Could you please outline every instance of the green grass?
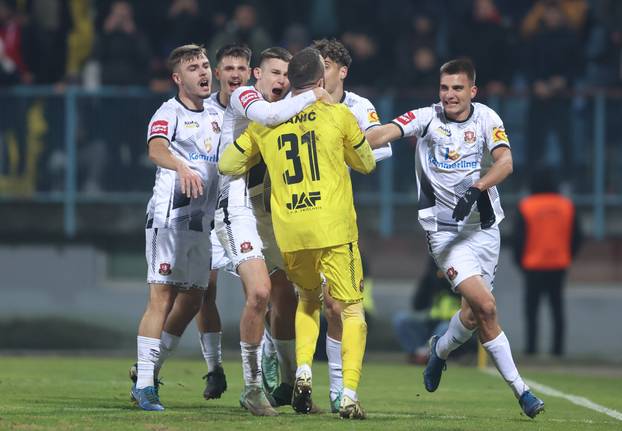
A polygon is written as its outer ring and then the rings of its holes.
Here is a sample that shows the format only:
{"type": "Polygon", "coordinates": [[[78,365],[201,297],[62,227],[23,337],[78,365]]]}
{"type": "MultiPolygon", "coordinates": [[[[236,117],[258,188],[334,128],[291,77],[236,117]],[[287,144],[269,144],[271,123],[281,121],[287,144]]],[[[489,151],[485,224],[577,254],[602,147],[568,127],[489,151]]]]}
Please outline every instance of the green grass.
{"type": "MultiPolygon", "coordinates": [[[[328,413],[312,416],[295,415],[289,407],[279,408],[281,415],[275,418],[255,418],[238,406],[238,397],[242,388],[240,363],[231,361],[225,364],[229,389],[220,400],[204,401],[202,397],[204,366],[202,361],[172,358],[162,372],[165,384],[161,389],[161,399],[167,410],[161,413],[140,411],[130,403],[127,370],[133,359],[70,357],[0,357],[0,429],[29,430],[149,430],[154,431],[177,430],[291,430],[432,430],[622,430],[622,421],[554,397],[544,397],[547,411],[533,420],[522,415],[515,399],[500,377],[487,375],[473,368],[462,367],[451,363],[438,392],[429,395],[423,388],[420,367],[374,362],[366,363],[359,393],[370,420],[357,422],[344,421],[328,413]]],[[[524,372],[525,377],[574,395],[582,396],[613,409],[622,410],[622,378],[539,371],[524,372]]],[[[319,363],[314,366],[314,399],[323,408],[328,409],[326,365],[319,363]]]]}

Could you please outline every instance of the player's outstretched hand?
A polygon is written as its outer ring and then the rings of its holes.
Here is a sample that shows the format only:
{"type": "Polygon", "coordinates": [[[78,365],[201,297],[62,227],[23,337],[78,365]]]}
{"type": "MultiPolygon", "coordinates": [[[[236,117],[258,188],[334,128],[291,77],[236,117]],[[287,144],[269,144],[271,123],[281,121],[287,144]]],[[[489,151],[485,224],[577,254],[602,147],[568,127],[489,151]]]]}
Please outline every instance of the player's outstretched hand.
{"type": "Polygon", "coordinates": [[[322,101],[322,102],[331,104],[335,102],[333,100],[330,95],[325,89],[320,87],[316,87],[313,91],[318,101],[322,101]]]}
{"type": "Polygon", "coordinates": [[[180,160],[178,167],[177,172],[179,176],[181,192],[189,198],[196,198],[201,195],[203,195],[203,183],[201,178],[199,174],[193,170],[180,160]]]}
{"type": "Polygon", "coordinates": [[[478,188],[474,187],[470,187],[458,201],[454,210],[451,217],[457,221],[461,221],[470,213],[472,206],[477,200],[481,194],[481,192],[478,188]]]}

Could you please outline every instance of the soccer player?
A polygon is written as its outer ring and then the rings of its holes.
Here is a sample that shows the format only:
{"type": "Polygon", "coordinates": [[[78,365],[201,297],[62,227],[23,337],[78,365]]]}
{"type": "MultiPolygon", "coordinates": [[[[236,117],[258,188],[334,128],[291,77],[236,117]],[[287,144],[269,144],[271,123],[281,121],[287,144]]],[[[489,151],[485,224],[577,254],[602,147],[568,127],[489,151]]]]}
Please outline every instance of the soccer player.
{"type": "MultiPolygon", "coordinates": [[[[367,331],[362,303],[363,272],[358,246],[358,233],[348,166],[363,173],[370,173],[376,165],[371,149],[351,112],[342,104],[315,103],[279,126],[270,128],[254,123],[222,154],[218,165],[222,174],[241,174],[261,156],[267,165],[272,184],[270,205],[275,235],[285,263],[288,277],[298,286],[299,300],[296,315],[296,350],[297,370],[292,406],[298,413],[309,413],[312,407],[312,362],[319,330],[319,316],[323,283],[340,309],[343,328],[342,347],[344,388],[340,406],[340,414],[342,418],[364,419],[366,414],[361,407],[356,392],[360,378],[367,331]]],[[[294,95],[323,85],[325,66],[318,50],[307,47],[295,55],[289,65],[289,75],[294,95]]]]}
{"type": "MultiPolygon", "coordinates": [[[[366,133],[374,127],[381,125],[376,109],[369,100],[354,93],[344,90],[344,81],[347,76],[352,60],[351,56],[343,44],[334,39],[323,39],[314,42],[311,46],[319,51],[324,60],[325,68],[324,78],[325,82],[325,88],[334,100],[346,105],[355,117],[361,130],[366,133]]],[[[338,304],[333,300],[325,289],[323,295],[325,314],[327,321],[326,348],[328,360],[329,382],[329,399],[332,413],[338,413],[343,386],[341,355],[341,339],[342,333],[341,318],[338,304]]],[[[373,151],[376,162],[386,159],[392,155],[390,143],[373,151]]]]}
{"type": "Polygon", "coordinates": [[[407,112],[387,124],[370,131],[369,139],[372,147],[405,136],[417,136],[416,176],[419,195],[418,212],[420,224],[426,232],[429,250],[437,265],[445,274],[453,289],[462,296],[462,308],[451,318],[448,330],[440,337],[431,337],[431,354],[424,372],[424,385],[429,392],[437,390],[449,353],[470,339],[475,330],[479,330],[480,341],[491,357],[499,372],[511,388],[525,414],[533,419],[544,407],[544,403],[531,392],[517,371],[508,340],[498,323],[496,305],[492,291],[500,247],[499,225],[504,216],[496,186],[512,173],[512,159],[509,141],[501,118],[486,105],[471,102],[477,93],[474,65],[467,58],[448,61],[440,69],[440,103],[407,112]],[[484,161],[490,156],[494,162],[490,165],[484,161]]]}
{"type": "Polygon", "coordinates": [[[211,124],[219,118],[204,108],[204,99],[210,96],[211,71],[205,48],[195,45],[185,45],[172,50],[168,60],[173,80],[178,88],[177,96],[166,101],[153,115],[148,128],[148,145],[149,157],[157,166],[155,185],[147,208],[146,237],[146,258],[148,266],[149,301],[139,326],[137,341],[137,379],[131,390],[132,399],[144,410],[160,411],[164,409],[160,401],[154,376],[161,351],[160,347],[162,330],[174,303],[179,307],[179,312],[191,318],[198,312],[203,289],[207,288],[210,275],[209,263],[211,258],[210,227],[213,219],[216,195],[214,191],[218,178],[216,166],[217,148],[211,124]]]}
{"type": "MultiPolygon", "coordinates": [[[[204,376],[206,387],[203,394],[206,400],[219,398],[227,387],[226,378],[222,365],[221,340],[221,325],[220,316],[216,305],[217,279],[217,269],[228,265],[228,260],[213,230],[210,237],[212,248],[212,270],[207,288],[202,293],[201,307],[196,319],[202,352],[208,368],[208,373],[204,376]]],[[[212,143],[218,143],[220,136],[223,116],[232,92],[237,88],[246,84],[250,77],[250,48],[238,45],[228,45],[217,51],[215,75],[220,84],[220,91],[214,93],[204,101],[204,109],[211,115],[207,118],[211,121],[203,126],[212,129],[212,143]]],[[[178,296],[173,307],[166,320],[160,341],[160,353],[156,368],[156,378],[165,361],[177,347],[187,326],[194,316],[185,312],[196,308],[183,305],[183,297],[178,296]]],[[[211,184],[217,188],[217,181],[211,184]]],[[[218,190],[211,190],[212,195],[218,190]]],[[[210,262],[203,262],[203,266],[210,262]]]]}
{"type": "MultiPolygon", "coordinates": [[[[262,387],[261,342],[264,331],[264,320],[269,300],[272,306],[270,315],[272,334],[276,345],[280,366],[291,370],[282,373],[282,379],[289,387],[284,386],[285,399],[289,401],[295,377],[295,366],[291,363],[295,346],[294,321],[297,301],[293,287],[279,268],[284,268],[276,242],[264,196],[265,165],[261,164],[252,169],[248,174],[231,177],[221,176],[219,198],[215,218],[215,230],[219,240],[236,269],[242,281],[246,298],[240,322],[240,339],[245,387],[239,402],[254,415],[276,415],[262,387]]],[[[256,80],[255,86],[247,86],[236,89],[232,95],[224,116],[219,148],[219,155],[243,132],[252,120],[272,127],[285,121],[321,97],[330,100],[328,93],[320,87],[281,101],[289,88],[287,69],[291,54],[283,48],[275,47],[261,52],[259,67],[253,70],[256,80]]]]}

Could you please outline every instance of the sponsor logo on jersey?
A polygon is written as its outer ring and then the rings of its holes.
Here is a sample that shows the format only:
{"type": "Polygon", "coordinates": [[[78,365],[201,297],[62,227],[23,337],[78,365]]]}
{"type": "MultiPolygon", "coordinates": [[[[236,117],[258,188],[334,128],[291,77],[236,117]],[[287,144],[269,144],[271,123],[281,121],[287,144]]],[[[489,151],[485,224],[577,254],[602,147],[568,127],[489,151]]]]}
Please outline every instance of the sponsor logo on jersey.
{"type": "Polygon", "coordinates": [[[240,248],[241,253],[247,253],[253,250],[253,246],[252,245],[249,241],[244,241],[246,242],[241,243],[240,248]]]}
{"type": "Polygon", "coordinates": [[[456,277],[458,274],[458,273],[453,266],[449,268],[446,273],[449,280],[453,281],[456,277]]]}
{"type": "Polygon", "coordinates": [[[150,136],[153,135],[168,135],[168,121],[164,120],[155,120],[151,125],[150,132],[150,136]]]}
{"type": "Polygon", "coordinates": [[[452,135],[451,130],[448,128],[444,126],[439,126],[436,130],[438,133],[442,135],[447,137],[451,137],[452,135]]]}
{"type": "Polygon", "coordinates": [[[498,127],[494,128],[493,127],[492,135],[493,143],[504,142],[508,142],[507,134],[506,133],[504,129],[505,128],[498,127]]]}
{"type": "Polygon", "coordinates": [[[446,147],[445,150],[445,160],[451,159],[450,160],[454,161],[460,158],[460,154],[457,151],[453,150],[450,151],[448,147],[446,147]]]}
{"type": "Polygon", "coordinates": [[[415,119],[416,118],[415,114],[411,111],[410,111],[403,114],[396,118],[396,121],[402,125],[405,126],[415,119]]]}
{"type": "Polygon", "coordinates": [[[368,118],[368,122],[373,123],[378,123],[380,122],[379,117],[376,111],[374,110],[368,110],[368,115],[367,113],[368,118]]]}
{"type": "Polygon", "coordinates": [[[471,131],[465,131],[464,134],[464,142],[468,144],[472,144],[476,142],[476,136],[475,132],[471,131]]]}
{"type": "Polygon", "coordinates": [[[217,121],[212,121],[211,123],[212,129],[214,133],[220,133],[221,131],[220,127],[217,121]]]}
{"type": "Polygon", "coordinates": [[[291,197],[291,202],[286,204],[287,209],[291,210],[295,210],[313,208],[317,206],[317,202],[321,199],[321,193],[318,191],[312,191],[308,193],[308,194],[304,192],[299,195],[294,192],[291,197]]]}
{"type": "Polygon", "coordinates": [[[160,275],[167,276],[171,274],[172,272],[171,266],[170,263],[160,263],[159,267],[159,271],[158,271],[160,275]]]}
{"type": "Polygon", "coordinates": [[[239,100],[242,105],[244,109],[251,103],[262,98],[261,97],[260,95],[257,91],[253,89],[248,89],[250,90],[243,91],[239,96],[239,100]]]}
{"type": "Polygon", "coordinates": [[[216,163],[218,162],[217,155],[213,154],[212,155],[197,153],[199,152],[190,152],[188,158],[189,156],[189,160],[194,161],[206,161],[212,163],[216,163]]]}
{"type": "MultiPolygon", "coordinates": [[[[467,169],[476,169],[480,166],[477,161],[458,160],[452,163],[445,161],[439,161],[435,158],[433,154],[428,154],[428,160],[429,164],[435,167],[442,169],[460,169],[458,170],[467,169]]],[[[448,150],[447,152],[445,160],[451,160],[450,154],[448,150]]]]}
{"type": "Polygon", "coordinates": [[[199,128],[199,124],[197,121],[191,120],[189,121],[185,121],[184,123],[184,127],[187,128],[199,128]]]}

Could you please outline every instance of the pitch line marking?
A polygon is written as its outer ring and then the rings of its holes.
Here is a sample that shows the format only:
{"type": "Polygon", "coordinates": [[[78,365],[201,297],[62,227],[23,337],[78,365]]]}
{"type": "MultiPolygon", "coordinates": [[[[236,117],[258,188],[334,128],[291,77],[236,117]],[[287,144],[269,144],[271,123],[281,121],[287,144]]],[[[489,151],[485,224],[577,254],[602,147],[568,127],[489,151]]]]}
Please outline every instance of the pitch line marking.
{"type": "MultiPolygon", "coordinates": [[[[574,395],[565,393],[548,386],[539,383],[532,380],[524,379],[525,383],[529,386],[537,390],[542,393],[547,395],[564,399],[576,405],[583,407],[605,414],[618,420],[622,421],[622,413],[618,411],[598,404],[584,397],[574,395]]],[[[490,375],[498,375],[497,369],[487,368],[482,371],[490,375]]]]}

